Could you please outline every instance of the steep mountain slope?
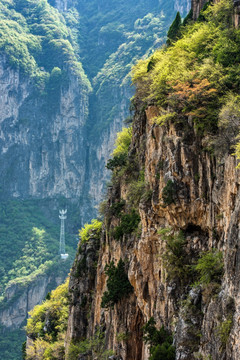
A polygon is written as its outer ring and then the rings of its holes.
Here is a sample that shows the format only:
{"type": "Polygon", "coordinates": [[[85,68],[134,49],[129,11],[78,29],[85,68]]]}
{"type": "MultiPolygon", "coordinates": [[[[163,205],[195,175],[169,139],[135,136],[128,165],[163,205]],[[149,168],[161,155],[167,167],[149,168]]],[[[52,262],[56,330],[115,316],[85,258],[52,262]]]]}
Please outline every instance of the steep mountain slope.
{"type": "MultiPolygon", "coordinates": [[[[123,84],[133,61],[161,44],[167,28],[174,14],[174,1],[167,3],[152,2],[130,3],[124,2],[113,4],[103,4],[96,6],[95,2],[74,1],[53,3],[62,13],[60,13],[46,1],[37,2],[25,0],[17,3],[5,1],[1,1],[1,92],[6,95],[1,98],[1,108],[5,110],[1,113],[2,147],[1,171],[3,176],[1,187],[3,197],[10,196],[24,198],[31,196],[41,198],[61,196],[78,199],[94,216],[94,207],[99,201],[99,196],[103,191],[103,181],[95,181],[104,174],[104,163],[112,147],[116,130],[120,130],[122,121],[128,115],[128,101],[131,94],[123,84]],[[88,104],[91,84],[94,88],[90,108],[88,104]],[[100,139],[96,146],[96,136],[100,139]],[[87,74],[83,72],[82,63],[87,74]],[[102,133],[103,128],[107,129],[102,133]]],[[[187,12],[187,3],[181,5],[183,11],[187,12]]]]}
{"type": "Polygon", "coordinates": [[[101,2],[96,5],[94,1],[89,2],[81,1],[74,1],[63,3],[56,1],[55,5],[61,9],[65,9],[63,13],[68,25],[72,28],[73,18],[80,23],[78,27],[74,26],[75,39],[78,39],[80,59],[91,83],[93,90],[90,97],[89,114],[86,131],[87,143],[87,176],[90,180],[85,192],[90,194],[90,200],[94,206],[98,205],[104,191],[104,184],[108,177],[105,167],[106,161],[112,150],[116,133],[121,129],[123,120],[129,116],[129,100],[133,93],[130,87],[130,81],[129,72],[133,64],[141,57],[150,53],[156,48],[162,45],[166,31],[171,22],[176,11],[180,10],[185,15],[190,7],[190,1],[144,1],[133,1],[128,2],[124,1],[108,2],[101,2]]]}
{"type": "MultiPolygon", "coordinates": [[[[238,140],[240,115],[239,85],[239,29],[235,28],[236,11],[231,0],[222,0],[206,7],[200,14],[199,21],[181,27],[182,37],[168,49],[158,50],[148,59],[139,62],[132,75],[137,89],[133,102],[135,110],[132,129],[125,130],[118,136],[117,147],[108,163],[113,172],[107,199],[101,208],[105,215],[101,237],[96,236],[94,227],[89,227],[89,233],[80,242],[69,284],[70,310],[66,335],[66,359],[110,358],[104,351],[112,351],[115,359],[145,360],[178,359],[217,359],[236,360],[240,357],[239,336],[239,176],[238,161],[240,157],[238,140]]],[[[50,333],[45,332],[37,341],[45,340],[50,333]]],[[[29,330],[29,342],[36,341],[29,330]]],[[[38,359],[46,358],[44,352],[38,359]]]]}
{"type": "Polygon", "coordinates": [[[10,348],[14,343],[7,331],[22,325],[29,309],[37,303],[66,276],[71,262],[62,264],[58,262],[58,207],[68,207],[68,252],[72,255],[76,245],[75,236],[77,229],[96,214],[96,208],[105,190],[104,182],[109,177],[105,165],[112,150],[116,133],[122,126],[122,122],[129,114],[129,99],[132,95],[127,74],[131,66],[138,59],[161,45],[167,29],[178,9],[185,15],[189,8],[189,1],[125,1],[107,2],[62,0],[17,0],[0,0],[0,93],[0,149],[1,153],[0,166],[1,175],[0,194],[2,216],[0,221],[1,265],[0,275],[1,289],[1,329],[1,354],[10,360],[18,356],[10,348]],[[33,227],[46,232],[39,247],[39,238],[32,235],[33,227]]]}

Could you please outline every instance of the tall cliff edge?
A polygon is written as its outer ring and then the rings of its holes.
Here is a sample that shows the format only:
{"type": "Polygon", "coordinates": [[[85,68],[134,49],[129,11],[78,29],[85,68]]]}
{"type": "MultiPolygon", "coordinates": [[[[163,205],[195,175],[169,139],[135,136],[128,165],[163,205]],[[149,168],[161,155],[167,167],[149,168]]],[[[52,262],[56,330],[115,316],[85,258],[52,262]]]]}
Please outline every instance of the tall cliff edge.
{"type": "Polygon", "coordinates": [[[235,29],[233,3],[227,0],[223,0],[213,5],[209,5],[201,15],[201,22],[187,24],[178,41],[167,49],[159,50],[148,59],[140,61],[132,75],[137,88],[133,104],[135,111],[132,127],[122,132],[117,141],[117,147],[107,165],[113,172],[112,182],[109,186],[107,199],[101,208],[104,214],[103,229],[100,239],[90,232],[87,238],[80,241],[78,251],[70,277],[69,290],[70,309],[65,340],[66,359],[87,359],[160,360],[164,359],[191,360],[195,359],[236,360],[240,359],[239,326],[239,243],[240,189],[238,162],[239,154],[238,138],[240,115],[239,83],[237,76],[239,45],[238,39],[239,29],[235,29]],[[109,353],[100,352],[101,347],[109,353]],[[237,151],[233,156],[233,146],[237,151]]]}

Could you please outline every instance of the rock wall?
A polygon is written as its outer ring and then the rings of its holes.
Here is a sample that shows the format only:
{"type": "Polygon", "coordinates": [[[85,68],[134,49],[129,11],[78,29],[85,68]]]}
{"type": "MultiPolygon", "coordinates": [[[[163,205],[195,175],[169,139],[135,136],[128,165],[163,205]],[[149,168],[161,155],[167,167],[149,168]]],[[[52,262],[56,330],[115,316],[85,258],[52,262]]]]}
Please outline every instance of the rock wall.
{"type": "MultiPolygon", "coordinates": [[[[111,122],[98,131],[96,130],[93,138],[89,142],[89,191],[96,206],[98,206],[106,192],[106,184],[110,178],[110,174],[106,167],[107,160],[109,159],[113,150],[117,134],[122,128],[123,122],[129,115],[130,97],[132,96],[132,92],[130,88],[130,83],[120,88],[112,85],[112,100],[111,98],[112,109],[116,108],[118,109],[118,113],[115,109],[115,114],[111,122]]],[[[104,103],[106,100],[101,92],[95,99],[97,105],[95,109],[99,108],[99,114],[97,116],[101,125],[101,120],[104,120],[104,112],[100,109],[104,109],[104,103]]]]}
{"type": "Polygon", "coordinates": [[[84,181],[86,156],[85,148],[84,129],[88,108],[88,98],[85,90],[77,78],[69,73],[69,83],[59,89],[59,97],[47,97],[38,93],[31,81],[23,76],[19,71],[9,68],[4,55],[0,60],[0,80],[2,97],[0,106],[3,110],[0,117],[1,131],[1,141],[0,146],[1,156],[2,192],[3,196],[46,198],[60,195],[69,198],[78,197],[82,194],[84,181]]]}
{"type": "Polygon", "coordinates": [[[240,23],[240,1],[236,0],[234,0],[234,8],[235,6],[234,16],[233,20],[234,20],[235,27],[238,28],[240,23]]]}
{"type": "MultiPolygon", "coordinates": [[[[177,360],[189,360],[211,356],[213,360],[223,359],[236,360],[240,357],[238,336],[239,332],[239,254],[238,244],[239,238],[238,223],[240,213],[239,198],[239,172],[235,158],[230,155],[214,157],[207,149],[208,139],[202,139],[195,133],[190,120],[186,126],[169,124],[161,127],[152,124],[152,118],[156,116],[158,109],[151,105],[144,113],[139,105],[135,118],[132,143],[129,155],[137,156],[141,169],[145,169],[145,179],[152,193],[151,199],[142,201],[139,206],[142,228],[139,234],[124,236],[123,240],[115,240],[112,235],[112,230],[119,220],[114,216],[105,224],[106,228],[101,241],[95,283],[95,288],[91,302],[89,320],[85,327],[82,323],[82,318],[77,310],[81,296],[74,296],[74,306],[70,306],[70,312],[67,345],[73,340],[80,340],[84,332],[91,336],[97,327],[105,329],[107,347],[113,350],[118,357],[124,360],[145,360],[149,358],[148,349],[142,339],[141,328],[153,315],[158,328],[163,325],[174,333],[177,360]],[[189,257],[195,257],[203,251],[213,248],[223,251],[224,263],[224,275],[221,291],[213,296],[199,289],[183,288],[176,282],[167,280],[162,257],[165,247],[165,242],[158,230],[169,227],[176,231],[182,230],[187,242],[186,248],[189,257]],[[116,264],[121,257],[124,261],[130,282],[134,289],[133,294],[122,300],[108,310],[101,308],[101,300],[106,287],[105,265],[112,261],[116,264]],[[219,329],[229,315],[233,313],[233,323],[226,344],[222,343],[219,333],[219,329]],[[166,206],[163,201],[163,190],[170,179],[174,185],[173,202],[166,206]],[[119,333],[129,335],[123,340],[119,340],[119,333]],[[75,332],[71,330],[74,322],[75,332]]],[[[122,199],[128,200],[128,185],[124,178],[109,190],[108,205],[118,202],[122,199]]],[[[72,272],[71,293],[81,293],[82,282],[74,282],[72,272]]],[[[85,288],[84,292],[92,290],[92,284],[90,290],[85,288]]]]}
{"type": "MultiPolygon", "coordinates": [[[[105,168],[106,162],[113,148],[116,134],[122,128],[122,122],[128,115],[129,98],[132,94],[128,86],[120,86],[114,82],[110,88],[112,107],[118,106],[118,112],[115,108],[115,117],[102,127],[102,123],[109,120],[104,115],[104,94],[100,91],[96,97],[97,106],[90,109],[92,113],[89,117],[89,94],[81,79],[76,78],[68,68],[64,69],[69,80],[49,96],[36,89],[32,79],[24,75],[18,70],[10,66],[5,55],[1,51],[0,56],[0,106],[1,110],[0,119],[0,168],[1,174],[0,199],[16,198],[20,199],[37,198],[53,199],[54,207],[58,207],[58,198],[64,197],[80,205],[79,227],[96,215],[96,209],[105,191],[105,182],[109,179],[109,174],[105,168]],[[90,138],[89,129],[98,122],[101,129],[90,138]]],[[[27,290],[14,305],[14,310],[12,305],[2,313],[1,323],[8,327],[18,326],[26,316],[27,312],[30,308],[25,303],[37,304],[45,292],[45,283],[42,283],[43,290],[39,290],[39,299],[34,296],[31,300],[27,290]],[[21,314],[17,320],[17,313],[21,314]],[[5,319],[9,316],[9,321],[5,319]]],[[[54,6],[64,14],[73,7],[77,7],[80,3],[75,0],[49,0],[50,4],[54,6]]],[[[188,6],[185,0],[182,5],[178,0],[176,7],[180,10],[188,6]]],[[[47,214],[51,217],[51,211],[47,210],[47,214]]]]}
{"type": "Polygon", "coordinates": [[[198,16],[199,16],[200,12],[203,7],[207,2],[207,0],[191,0],[191,7],[193,11],[193,20],[197,20],[198,16]]]}
{"type": "Polygon", "coordinates": [[[0,313],[1,325],[9,330],[19,329],[25,322],[28,315],[29,311],[33,309],[36,305],[40,304],[49,291],[61,284],[66,278],[62,276],[39,275],[31,283],[24,285],[20,283],[12,284],[6,291],[5,298],[5,302],[1,304],[0,313]]]}

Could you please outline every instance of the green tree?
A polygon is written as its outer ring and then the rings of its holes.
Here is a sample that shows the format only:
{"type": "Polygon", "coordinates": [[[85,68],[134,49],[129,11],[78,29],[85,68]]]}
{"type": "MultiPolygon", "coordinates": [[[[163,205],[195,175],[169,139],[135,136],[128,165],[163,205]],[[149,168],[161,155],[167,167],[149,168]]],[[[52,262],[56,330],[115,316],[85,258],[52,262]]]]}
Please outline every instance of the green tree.
{"type": "Polygon", "coordinates": [[[143,326],[143,338],[144,342],[150,345],[150,356],[149,360],[174,360],[175,358],[175,349],[173,345],[172,346],[173,339],[169,331],[165,330],[163,326],[158,331],[156,328],[156,323],[153,317],[151,317],[147,323],[143,326]]]}
{"type": "Polygon", "coordinates": [[[81,244],[82,243],[86,242],[91,238],[98,240],[100,239],[100,235],[102,230],[102,222],[97,220],[98,219],[93,219],[91,222],[91,224],[85,224],[83,228],[80,230],[79,231],[79,236],[81,240],[81,244]]]}
{"type": "Polygon", "coordinates": [[[224,269],[223,256],[222,252],[216,249],[213,249],[206,252],[203,252],[198,260],[197,264],[193,268],[199,273],[200,278],[200,282],[201,284],[206,285],[212,282],[216,282],[217,283],[221,282],[222,277],[224,269]]]}
{"type": "Polygon", "coordinates": [[[187,15],[184,19],[182,25],[185,26],[193,19],[193,11],[191,8],[189,12],[187,15]]]}
{"type": "Polygon", "coordinates": [[[181,33],[181,27],[182,23],[181,16],[179,12],[177,12],[176,16],[168,31],[167,35],[168,39],[167,40],[167,44],[170,45],[180,37],[181,33]]]}
{"type": "Polygon", "coordinates": [[[102,299],[101,305],[103,308],[107,308],[111,307],[124,297],[132,292],[133,288],[128,279],[125,269],[124,263],[122,259],[120,259],[117,266],[115,266],[112,260],[109,264],[105,266],[105,272],[108,277],[107,284],[107,291],[104,292],[102,299]]]}

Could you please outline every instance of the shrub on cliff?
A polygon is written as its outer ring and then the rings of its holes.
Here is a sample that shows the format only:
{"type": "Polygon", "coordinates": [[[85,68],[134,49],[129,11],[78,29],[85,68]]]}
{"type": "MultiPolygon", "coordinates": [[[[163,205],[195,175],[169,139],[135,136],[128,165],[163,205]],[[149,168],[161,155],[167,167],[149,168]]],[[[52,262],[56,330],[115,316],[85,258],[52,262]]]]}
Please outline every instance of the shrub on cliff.
{"type": "Polygon", "coordinates": [[[221,348],[224,349],[225,349],[229,338],[229,336],[233,326],[233,316],[231,313],[225,320],[221,322],[217,328],[217,333],[220,339],[221,343],[221,348]]]}
{"type": "Polygon", "coordinates": [[[115,143],[115,148],[112,153],[112,158],[108,160],[106,167],[110,170],[112,171],[121,169],[123,167],[127,164],[127,158],[129,147],[131,142],[132,134],[132,127],[128,127],[130,128],[123,128],[122,131],[117,133],[117,137],[115,143]]]}
{"type": "Polygon", "coordinates": [[[68,352],[66,356],[66,360],[75,360],[79,358],[81,355],[89,354],[88,358],[95,359],[102,360],[108,360],[110,356],[114,354],[115,353],[111,350],[106,350],[105,347],[105,335],[102,331],[98,330],[97,330],[93,337],[83,340],[79,342],[75,341],[75,342],[72,341],[69,347],[68,352]]]}
{"type": "Polygon", "coordinates": [[[165,241],[165,250],[162,257],[164,267],[166,271],[168,280],[179,281],[179,283],[183,284],[190,279],[191,271],[190,264],[191,262],[188,255],[186,251],[186,241],[182,232],[175,233],[169,229],[162,229],[158,231],[158,232],[163,240],[165,241]]]}
{"type": "Polygon", "coordinates": [[[91,224],[85,224],[83,228],[80,230],[79,231],[79,236],[81,240],[81,243],[85,243],[86,242],[91,238],[98,240],[100,239],[100,237],[102,229],[102,222],[96,219],[91,220],[91,224]]]}
{"type": "Polygon", "coordinates": [[[31,360],[40,359],[44,360],[51,359],[57,359],[61,360],[64,359],[64,336],[67,328],[68,314],[68,307],[69,303],[68,298],[68,280],[65,283],[61,285],[55,290],[51,292],[51,296],[49,300],[44,301],[41,305],[37,305],[30,313],[30,317],[27,322],[26,330],[28,336],[32,341],[26,349],[26,359],[31,360]]]}
{"type": "Polygon", "coordinates": [[[115,142],[115,148],[113,151],[112,155],[114,156],[118,156],[121,154],[127,154],[131,142],[132,134],[132,127],[128,127],[130,128],[123,128],[122,131],[117,134],[117,138],[115,142]]]}
{"type": "Polygon", "coordinates": [[[126,165],[127,161],[127,157],[126,154],[119,154],[121,155],[117,155],[112,158],[108,160],[106,167],[109,170],[113,171],[115,169],[121,168],[126,165]]]}
{"type": "Polygon", "coordinates": [[[167,35],[168,39],[167,40],[167,44],[169,45],[173,42],[177,40],[180,36],[181,35],[181,31],[180,31],[182,23],[181,16],[179,12],[177,12],[176,16],[168,31],[167,35]]]}
{"type": "Polygon", "coordinates": [[[199,274],[199,282],[203,285],[207,285],[213,282],[217,283],[221,283],[224,268],[223,257],[223,253],[216,249],[212,249],[212,250],[205,252],[203,252],[198,260],[196,265],[193,266],[194,270],[199,274]]]}
{"type": "Polygon", "coordinates": [[[203,11],[204,21],[192,22],[185,26],[182,32],[182,37],[169,47],[158,50],[151,56],[151,66],[149,66],[149,59],[139,61],[133,71],[133,81],[137,86],[136,96],[147,104],[154,103],[162,109],[176,113],[175,117],[169,121],[177,121],[187,126],[189,118],[193,123],[196,129],[201,134],[211,133],[216,134],[218,129],[218,116],[226,95],[230,90],[237,94],[240,84],[239,76],[240,30],[234,27],[232,21],[232,10],[233,4],[232,0],[221,0],[215,4],[209,5],[207,9],[203,11]]]}
{"type": "Polygon", "coordinates": [[[140,217],[138,213],[135,209],[132,209],[130,213],[121,214],[120,221],[120,225],[116,226],[113,231],[113,235],[115,239],[120,240],[125,235],[129,235],[133,233],[138,227],[138,225],[140,221],[140,217]]]}
{"type": "Polygon", "coordinates": [[[143,327],[143,338],[144,342],[150,345],[150,356],[149,360],[175,360],[175,347],[171,344],[173,343],[173,339],[169,331],[165,330],[163,325],[160,330],[156,330],[156,322],[152,316],[147,323],[143,327]]]}
{"type": "Polygon", "coordinates": [[[240,123],[240,96],[231,92],[226,95],[224,102],[219,114],[219,118],[218,125],[220,130],[219,135],[214,143],[215,149],[217,154],[224,154],[228,152],[232,154],[234,147],[236,151],[237,158],[239,158],[239,145],[238,138],[240,123]]]}
{"type": "Polygon", "coordinates": [[[172,180],[168,180],[168,181],[165,187],[163,188],[162,193],[162,197],[164,206],[167,206],[173,203],[174,202],[174,198],[176,194],[176,188],[174,182],[172,180]]]}
{"type": "Polygon", "coordinates": [[[120,259],[116,267],[112,260],[109,264],[105,266],[105,272],[108,277],[107,284],[107,291],[104,292],[102,299],[101,305],[103,308],[107,308],[111,307],[123,298],[132,292],[133,288],[128,279],[125,269],[124,263],[122,259],[120,259]]]}

